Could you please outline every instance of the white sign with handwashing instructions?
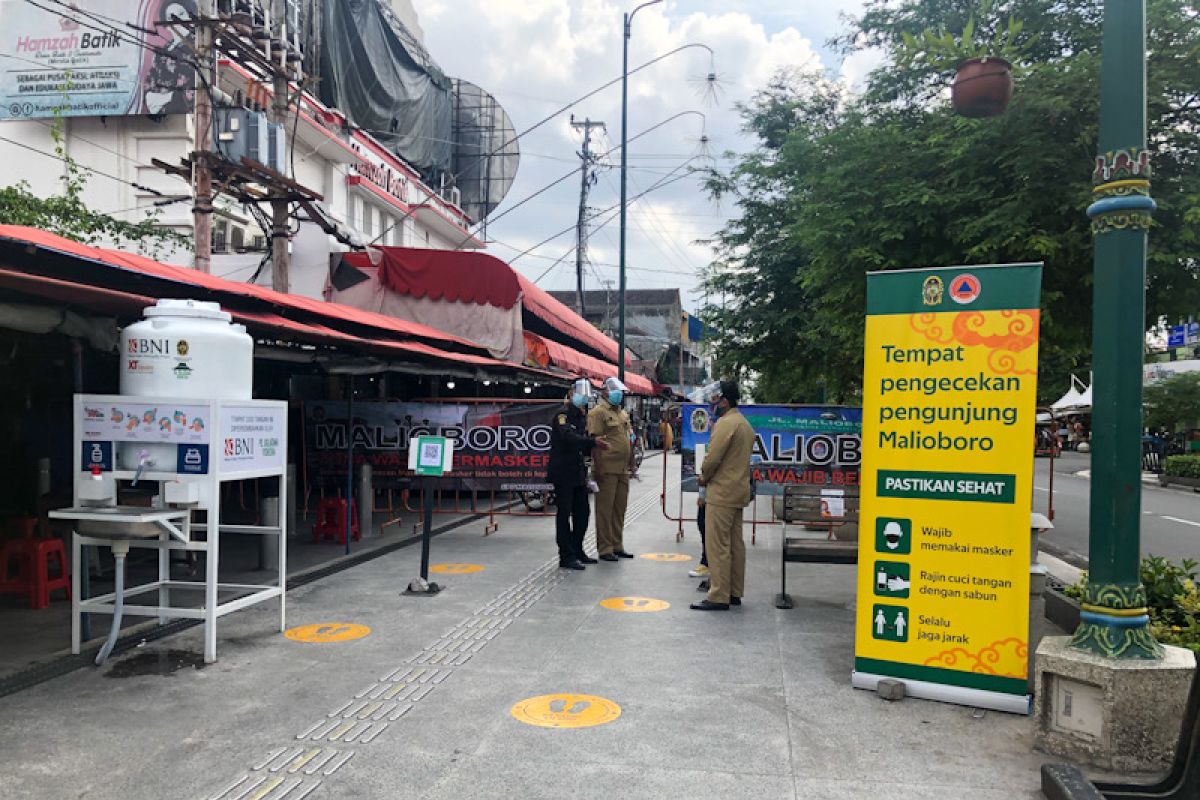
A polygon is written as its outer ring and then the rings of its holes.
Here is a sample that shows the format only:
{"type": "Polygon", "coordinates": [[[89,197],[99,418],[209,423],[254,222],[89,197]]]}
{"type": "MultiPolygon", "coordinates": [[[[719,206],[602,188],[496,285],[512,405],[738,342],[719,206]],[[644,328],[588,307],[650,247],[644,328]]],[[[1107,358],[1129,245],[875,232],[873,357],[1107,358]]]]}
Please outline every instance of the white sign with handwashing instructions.
{"type": "Polygon", "coordinates": [[[156,402],[128,402],[117,399],[102,404],[90,398],[82,404],[81,438],[86,441],[103,441],[182,444],[202,444],[208,442],[209,408],[204,405],[176,405],[167,400],[156,402]]]}

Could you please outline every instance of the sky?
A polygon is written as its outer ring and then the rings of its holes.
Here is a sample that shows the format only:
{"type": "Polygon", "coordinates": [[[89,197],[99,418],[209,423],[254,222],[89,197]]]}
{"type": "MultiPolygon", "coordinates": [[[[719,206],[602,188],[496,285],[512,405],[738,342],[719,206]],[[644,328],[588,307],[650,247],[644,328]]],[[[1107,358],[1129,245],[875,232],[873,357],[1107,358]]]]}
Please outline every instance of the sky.
{"type": "MultiPolygon", "coordinates": [[[[844,59],[825,44],[844,29],[839,15],[860,13],[864,0],[667,0],[639,11],[633,24],[629,61],[631,69],[686,43],[703,43],[714,53],[690,47],[630,77],[628,130],[630,138],[681,112],[693,111],[655,130],[629,145],[627,196],[646,194],[628,207],[627,246],[627,288],[680,288],[685,309],[694,310],[704,301],[698,290],[700,272],[713,258],[706,243],[738,209],[727,199],[718,203],[706,197],[697,178],[686,174],[689,167],[711,165],[725,170],[734,163],[723,154],[751,150],[754,141],[742,133],[735,104],[749,99],[781,67],[823,68],[853,88],[876,63],[871,53],[844,59]],[[704,91],[710,71],[718,75],[716,101],[704,91]],[[705,162],[702,136],[715,160],[705,162]],[[655,182],[684,178],[652,190],[655,182]]],[[[493,94],[509,114],[518,132],[621,74],[622,14],[637,4],[600,0],[413,0],[428,50],[447,74],[469,80],[493,94]]],[[[574,232],[580,188],[578,174],[510,212],[515,204],[578,166],[582,134],[570,126],[570,114],[606,123],[606,133],[595,133],[591,149],[603,152],[620,143],[620,87],[619,82],[521,138],[521,163],[514,184],[488,225],[489,251],[550,290],[575,288],[574,232]]],[[[586,289],[617,288],[618,220],[599,227],[619,202],[619,153],[614,153],[600,169],[588,203],[597,212],[614,207],[593,222],[584,281],[586,289]]]]}

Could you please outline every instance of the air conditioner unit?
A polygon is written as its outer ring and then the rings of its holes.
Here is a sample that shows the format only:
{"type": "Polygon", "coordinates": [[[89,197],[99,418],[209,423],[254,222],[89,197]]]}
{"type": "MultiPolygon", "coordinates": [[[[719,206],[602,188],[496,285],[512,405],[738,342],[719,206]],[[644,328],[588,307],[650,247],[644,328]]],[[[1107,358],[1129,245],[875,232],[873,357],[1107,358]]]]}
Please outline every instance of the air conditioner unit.
{"type": "Polygon", "coordinates": [[[461,207],[461,190],[456,186],[450,186],[444,198],[457,207],[461,207]]]}

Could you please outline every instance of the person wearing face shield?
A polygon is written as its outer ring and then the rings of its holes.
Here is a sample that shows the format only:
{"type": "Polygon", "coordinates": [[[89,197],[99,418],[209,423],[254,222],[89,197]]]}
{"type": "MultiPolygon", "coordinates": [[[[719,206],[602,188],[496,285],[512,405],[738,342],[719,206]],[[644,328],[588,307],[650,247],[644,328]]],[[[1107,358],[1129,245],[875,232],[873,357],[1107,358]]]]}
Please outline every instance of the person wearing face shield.
{"type": "Polygon", "coordinates": [[[628,498],[630,474],[635,471],[633,461],[633,434],[629,415],[621,408],[627,388],[618,378],[612,377],[606,379],[602,398],[588,415],[587,431],[608,446],[593,458],[593,472],[598,488],[596,499],[596,527],[599,559],[614,562],[621,558],[633,558],[623,546],[623,528],[628,498]]]}
{"type": "Polygon", "coordinates": [[[740,605],[744,591],[745,551],[743,536],[743,510],[751,501],[751,457],[755,439],[753,428],[737,408],[741,392],[734,381],[722,381],[710,398],[716,419],[699,477],[699,485],[705,489],[705,540],[709,569],[709,589],[705,600],[690,606],[694,610],[728,610],[731,605],[740,605]]]}
{"type": "Polygon", "coordinates": [[[585,564],[598,563],[585,553],[583,542],[589,520],[586,457],[595,450],[607,449],[607,443],[586,433],[587,411],[592,392],[590,384],[585,378],[573,383],[564,400],[564,407],[556,412],[552,426],[547,478],[554,486],[557,503],[556,532],[560,569],[585,570],[585,564]]]}

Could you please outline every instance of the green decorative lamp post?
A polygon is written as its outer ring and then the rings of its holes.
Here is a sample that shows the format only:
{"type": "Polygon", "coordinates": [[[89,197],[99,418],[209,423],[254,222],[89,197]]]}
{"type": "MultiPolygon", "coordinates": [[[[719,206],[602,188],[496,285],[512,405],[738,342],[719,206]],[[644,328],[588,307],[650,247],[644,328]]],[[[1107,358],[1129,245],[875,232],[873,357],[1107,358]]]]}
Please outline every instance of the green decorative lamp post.
{"type": "Polygon", "coordinates": [[[1088,209],[1094,241],[1092,469],[1088,582],[1082,604],[1081,623],[1072,640],[1072,647],[1115,658],[1160,659],[1164,651],[1150,633],[1145,591],[1140,581],[1141,461],[1141,415],[1147,237],[1155,204],[1149,195],[1151,171],[1146,144],[1146,73],[1144,0],[1105,0],[1101,72],[1099,146],[1093,174],[1095,201],[1088,209]]]}

